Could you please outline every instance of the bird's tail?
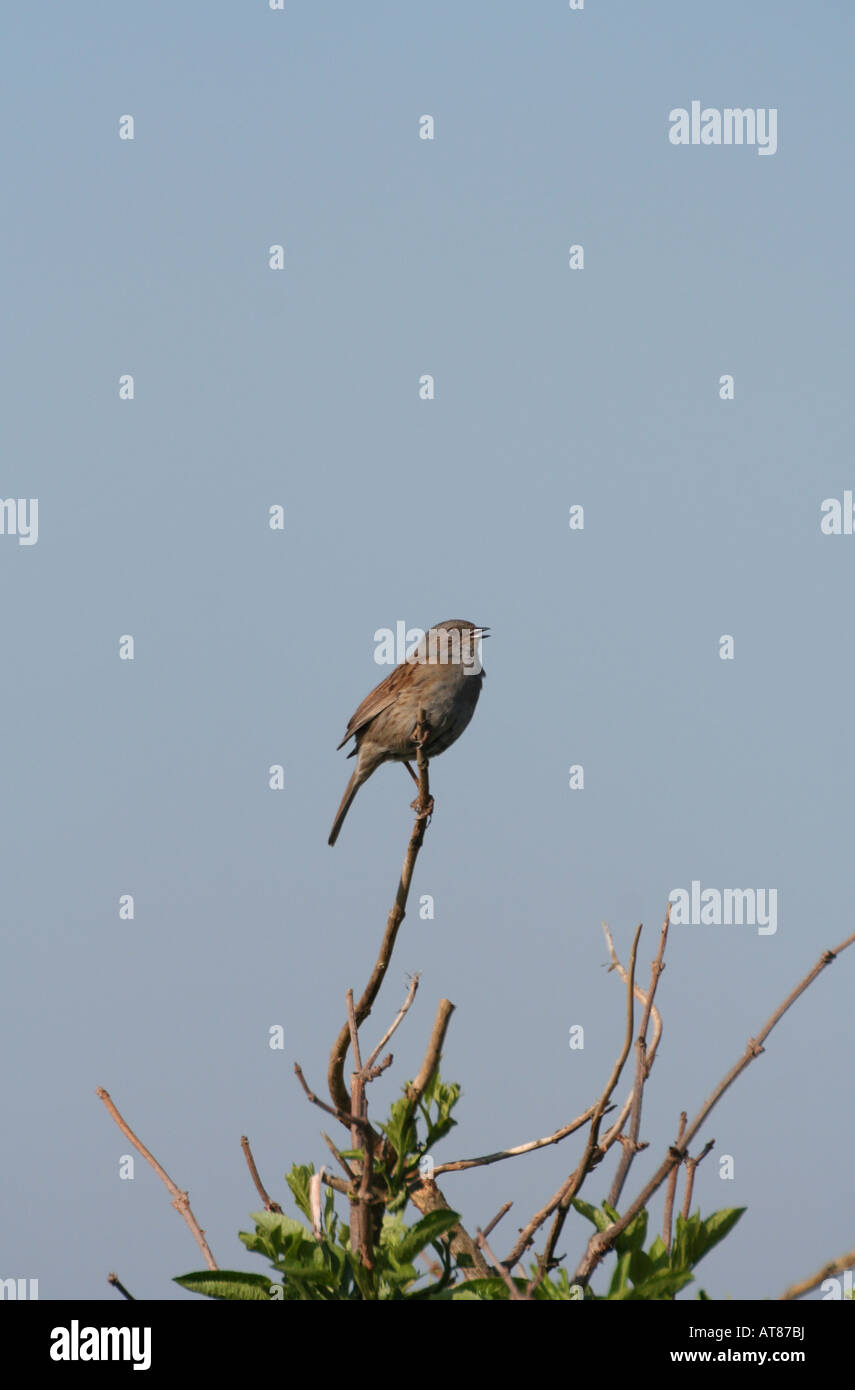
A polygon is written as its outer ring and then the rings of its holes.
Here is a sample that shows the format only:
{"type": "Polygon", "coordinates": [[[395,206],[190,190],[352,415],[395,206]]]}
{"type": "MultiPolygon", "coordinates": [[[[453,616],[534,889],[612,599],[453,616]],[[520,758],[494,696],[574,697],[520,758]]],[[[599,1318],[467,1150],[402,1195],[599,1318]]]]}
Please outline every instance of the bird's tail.
{"type": "Polygon", "coordinates": [[[335,844],[344,820],[359,788],[365,779],[365,774],[360,773],[358,764],[348,783],[333,824],[328,841],[330,847],[335,844]]]}

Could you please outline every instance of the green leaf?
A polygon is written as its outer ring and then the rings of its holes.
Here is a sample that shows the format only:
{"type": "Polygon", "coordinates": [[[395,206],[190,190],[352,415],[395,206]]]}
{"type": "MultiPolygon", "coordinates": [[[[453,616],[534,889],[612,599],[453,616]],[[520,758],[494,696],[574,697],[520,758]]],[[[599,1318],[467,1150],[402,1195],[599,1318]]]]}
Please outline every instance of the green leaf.
{"type": "MultiPolygon", "coordinates": [[[[626,1250],[642,1250],[647,1231],[648,1217],[646,1209],[641,1209],[618,1238],[614,1248],[621,1253],[626,1250]]],[[[617,1212],[614,1219],[618,1219],[617,1212]]]]}
{"type": "Polygon", "coordinates": [[[317,1267],[307,1263],[301,1264],[282,1264],[277,1267],[277,1272],[282,1274],[285,1279],[296,1284],[303,1283],[331,1288],[336,1287],[337,1277],[337,1272],[327,1267],[317,1267]]]}
{"type": "Polygon", "coordinates": [[[687,1220],[678,1215],[676,1225],[676,1236],[672,1258],[672,1266],[685,1269],[693,1267],[732,1230],[746,1208],[733,1208],[714,1213],[703,1222],[697,1210],[687,1220]]]}
{"type": "Polygon", "coordinates": [[[634,1284],[639,1284],[653,1276],[657,1271],[657,1267],[644,1250],[630,1250],[630,1263],[629,1267],[630,1277],[634,1284]]]}
{"type": "Polygon", "coordinates": [[[609,1289],[609,1297],[613,1297],[630,1288],[629,1268],[633,1252],[630,1250],[623,1253],[618,1258],[609,1289]]]}
{"type": "Polygon", "coordinates": [[[257,1225],[254,1233],[239,1232],[239,1238],[248,1250],[266,1257],[277,1267],[283,1257],[297,1258],[302,1246],[314,1247],[316,1243],[308,1230],[298,1221],[277,1213],[260,1212],[251,1214],[257,1225]]]}
{"type": "Polygon", "coordinates": [[[612,1222],[612,1218],[592,1205],[577,1198],[572,1198],[572,1204],[575,1209],[596,1227],[598,1231],[603,1232],[612,1222]]]}
{"type": "MultiPolygon", "coordinates": [[[[549,1277],[542,1279],[534,1291],[534,1299],[542,1301],[584,1301],[586,1297],[592,1299],[592,1294],[573,1282],[566,1269],[560,1268],[549,1277]]],[[[532,1268],[532,1277],[536,1277],[537,1269],[535,1264],[532,1268]]]]}
{"type": "Polygon", "coordinates": [[[459,1223],[460,1215],[456,1212],[445,1210],[439,1210],[427,1214],[409,1230],[395,1250],[395,1258],[401,1262],[411,1261],[428,1245],[459,1223]]]}
{"type": "MultiPolygon", "coordinates": [[[[482,1301],[504,1301],[508,1299],[508,1290],[503,1280],[499,1277],[490,1277],[467,1281],[450,1289],[448,1297],[452,1301],[460,1301],[470,1299],[474,1297],[482,1301]]],[[[522,1288],[526,1283],[522,1281],[522,1288]]]]}
{"type": "Polygon", "coordinates": [[[173,1281],[194,1293],[211,1298],[234,1300],[271,1301],[270,1292],[273,1283],[266,1275],[221,1270],[213,1271],[207,1270],[176,1277],[173,1281]]]}
{"type": "Polygon", "coordinates": [[[661,1236],[657,1236],[650,1248],[648,1255],[654,1266],[668,1263],[668,1253],[661,1236]]]}
{"type": "Polygon", "coordinates": [[[287,1183],[291,1191],[298,1209],[302,1212],[311,1226],[312,1220],[312,1212],[309,1191],[310,1180],[314,1173],[314,1165],[293,1165],[289,1173],[285,1175],[287,1183]]]}
{"type": "Polygon", "coordinates": [[[408,1228],[399,1213],[391,1214],[387,1211],[384,1215],[381,1227],[380,1238],[381,1247],[394,1251],[399,1247],[407,1234],[408,1228]]]}
{"type": "Polygon", "coordinates": [[[696,1212],[688,1218],[684,1218],[679,1214],[676,1219],[676,1232],[672,1248],[671,1267],[685,1270],[691,1267],[695,1259],[694,1251],[700,1232],[700,1215],[696,1212]]]}
{"type": "Polygon", "coordinates": [[[702,1223],[703,1237],[702,1247],[695,1256],[695,1263],[699,1260],[730,1233],[747,1208],[732,1208],[719,1211],[713,1214],[702,1223]]]}
{"type": "Polygon", "coordinates": [[[631,1285],[610,1296],[619,1301],[655,1301],[670,1300],[679,1290],[692,1281],[693,1277],[689,1271],[665,1271],[658,1272],[638,1285],[631,1285]]]}

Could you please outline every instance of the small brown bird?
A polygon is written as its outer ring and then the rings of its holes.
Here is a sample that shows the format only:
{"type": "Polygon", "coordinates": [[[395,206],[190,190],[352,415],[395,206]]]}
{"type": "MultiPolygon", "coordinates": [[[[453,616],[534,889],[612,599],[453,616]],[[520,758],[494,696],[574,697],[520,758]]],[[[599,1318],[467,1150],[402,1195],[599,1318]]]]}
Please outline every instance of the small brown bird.
{"type": "Polygon", "coordinates": [[[337,812],[328,843],[334,845],[346,815],[361,785],[387,760],[403,762],[415,779],[410,763],[416,751],[412,738],[420,710],[424,710],[429,733],[423,749],[427,758],[438,756],[458,738],[472,718],[485,674],[479,661],[479,639],[488,635],[488,630],[464,620],[447,620],[430,629],[405,662],[395,668],[362,702],[349,722],[339,749],[353,736],[356,745],[348,756],[358,759],[337,812]]]}

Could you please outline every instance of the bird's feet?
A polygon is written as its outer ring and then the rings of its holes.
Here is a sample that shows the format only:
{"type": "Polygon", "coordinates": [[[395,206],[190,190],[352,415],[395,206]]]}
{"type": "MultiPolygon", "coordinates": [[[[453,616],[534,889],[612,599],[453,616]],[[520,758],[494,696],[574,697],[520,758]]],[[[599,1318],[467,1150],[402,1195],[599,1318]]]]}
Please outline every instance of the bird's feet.
{"type": "Polygon", "coordinates": [[[429,795],[426,806],[422,807],[421,801],[419,797],[415,798],[410,804],[412,809],[417,813],[417,820],[429,820],[433,813],[434,809],[434,797],[429,795]]]}

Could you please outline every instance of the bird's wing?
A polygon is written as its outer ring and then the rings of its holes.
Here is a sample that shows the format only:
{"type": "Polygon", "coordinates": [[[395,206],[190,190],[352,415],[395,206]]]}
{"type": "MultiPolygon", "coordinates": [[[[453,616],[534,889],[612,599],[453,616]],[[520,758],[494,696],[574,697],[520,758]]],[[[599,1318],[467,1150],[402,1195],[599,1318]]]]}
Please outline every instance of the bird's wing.
{"type": "Polygon", "coordinates": [[[366,726],[381,712],[394,702],[397,698],[402,682],[412,680],[413,667],[404,664],[397,667],[366,696],[349,721],[345,735],[338,746],[339,750],[353,736],[366,726]]]}

